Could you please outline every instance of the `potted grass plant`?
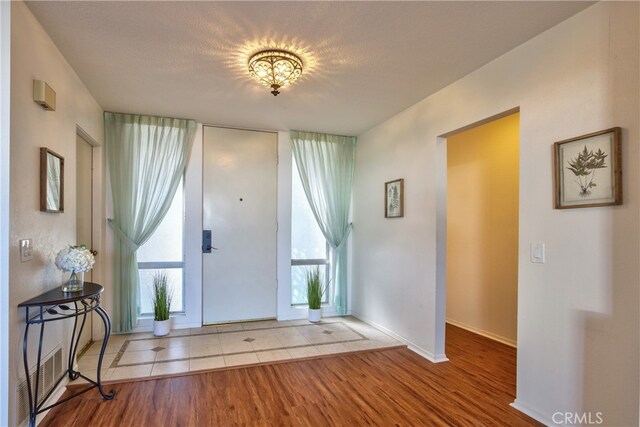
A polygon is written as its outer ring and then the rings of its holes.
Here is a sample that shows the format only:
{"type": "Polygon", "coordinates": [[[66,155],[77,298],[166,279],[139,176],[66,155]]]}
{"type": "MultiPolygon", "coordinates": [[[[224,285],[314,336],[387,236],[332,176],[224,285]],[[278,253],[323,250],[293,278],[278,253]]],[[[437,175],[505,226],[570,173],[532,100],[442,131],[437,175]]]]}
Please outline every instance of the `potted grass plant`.
{"type": "Polygon", "coordinates": [[[308,320],[313,323],[317,323],[320,322],[322,314],[322,309],[321,305],[326,288],[323,285],[320,278],[320,270],[318,266],[316,268],[307,272],[307,289],[308,311],[308,320]]]}
{"type": "Polygon", "coordinates": [[[168,335],[171,329],[170,322],[170,308],[173,294],[172,293],[168,286],[168,277],[166,273],[162,272],[154,273],[153,280],[153,289],[152,298],[154,310],[154,336],[163,336],[168,335]]]}

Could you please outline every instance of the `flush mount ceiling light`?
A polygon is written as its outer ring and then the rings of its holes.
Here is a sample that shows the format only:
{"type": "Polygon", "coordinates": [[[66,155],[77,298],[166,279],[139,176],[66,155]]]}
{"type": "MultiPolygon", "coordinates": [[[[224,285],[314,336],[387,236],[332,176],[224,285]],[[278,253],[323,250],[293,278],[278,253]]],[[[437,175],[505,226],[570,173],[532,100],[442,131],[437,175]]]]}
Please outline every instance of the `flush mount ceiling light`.
{"type": "Polygon", "coordinates": [[[292,84],[302,73],[302,62],[299,57],[288,51],[271,49],[262,51],[255,54],[249,59],[248,68],[250,75],[263,85],[274,89],[270,92],[276,97],[279,93],[279,88],[292,84]]]}

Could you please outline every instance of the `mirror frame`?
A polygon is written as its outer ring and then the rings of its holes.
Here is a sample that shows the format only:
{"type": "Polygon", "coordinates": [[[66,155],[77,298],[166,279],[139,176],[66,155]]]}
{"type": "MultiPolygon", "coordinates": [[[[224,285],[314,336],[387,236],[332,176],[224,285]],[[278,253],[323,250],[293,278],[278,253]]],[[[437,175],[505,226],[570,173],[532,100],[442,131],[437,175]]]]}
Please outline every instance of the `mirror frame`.
{"type": "Polygon", "coordinates": [[[58,154],[47,148],[43,147],[40,150],[40,211],[55,213],[64,213],[64,158],[58,154]],[[59,209],[57,210],[48,209],[47,204],[47,189],[48,167],[48,155],[52,155],[56,157],[60,160],[60,200],[59,209]]]}

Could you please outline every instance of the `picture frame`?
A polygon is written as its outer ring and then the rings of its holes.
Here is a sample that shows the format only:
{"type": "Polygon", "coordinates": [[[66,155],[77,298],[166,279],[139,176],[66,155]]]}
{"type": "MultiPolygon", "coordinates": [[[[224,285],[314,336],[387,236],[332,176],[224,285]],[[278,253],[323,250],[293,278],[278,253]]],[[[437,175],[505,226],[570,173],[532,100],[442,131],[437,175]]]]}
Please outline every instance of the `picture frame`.
{"type": "Polygon", "coordinates": [[[385,183],[385,218],[400,218],[404,216],[404,179],[398,179],[386,182],[385,183]]]}
{"type": "Polygon", "coordinates": [[[64,158],[60,155],[47,148],[43,147],[40,150],[40,211],[54,213],[64,213],[64,158]]]}
{"type": "Polygon", "coordinates": [[[555,209],[581,208],[616,205],[621,205],[623,201],[622,190],[621,128],[615,127],[554,143],[553,149],[554,165],[555,209]]]}

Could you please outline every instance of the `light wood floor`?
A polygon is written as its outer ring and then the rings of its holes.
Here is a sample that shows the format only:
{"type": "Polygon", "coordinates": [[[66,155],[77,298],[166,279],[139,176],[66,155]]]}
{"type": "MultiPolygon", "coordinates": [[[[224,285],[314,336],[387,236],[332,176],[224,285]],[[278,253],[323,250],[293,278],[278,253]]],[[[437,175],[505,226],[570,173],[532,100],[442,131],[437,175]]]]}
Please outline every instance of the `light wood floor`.
{"type": "Polygon", "coordinates": [[[94,390],[52,410],[43,421],[42,426],[198,426],[327,426],[392,425],[415,426],[454,425],[501,425],[506,426],[541,425],[509,406],[515,397],[515,349],[514,349],[447,324],[447,354],[449,362],[433,364],[405,348],[360,352],[316,359],[232,369],[170,378],[115,384],[107,389],[115,388],[117,395],[113,401],[103,401],[94,390]]]}

